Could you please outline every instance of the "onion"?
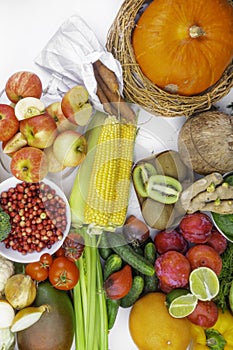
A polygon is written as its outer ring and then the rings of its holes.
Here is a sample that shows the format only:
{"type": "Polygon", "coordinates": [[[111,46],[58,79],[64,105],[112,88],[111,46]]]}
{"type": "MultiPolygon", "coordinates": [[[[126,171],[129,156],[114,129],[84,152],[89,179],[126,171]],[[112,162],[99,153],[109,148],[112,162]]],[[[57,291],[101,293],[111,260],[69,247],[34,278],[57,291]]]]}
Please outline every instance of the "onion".
{"type": "Polygon", "coordinates": [[[19,310],[32,304],[35,299],[36,295],[36,286],[31,277],[27,275],[21,274],[17,274],[12,276],[7,280],[5,287],[5,296],[7,300],[15,309],[19,310]]]}

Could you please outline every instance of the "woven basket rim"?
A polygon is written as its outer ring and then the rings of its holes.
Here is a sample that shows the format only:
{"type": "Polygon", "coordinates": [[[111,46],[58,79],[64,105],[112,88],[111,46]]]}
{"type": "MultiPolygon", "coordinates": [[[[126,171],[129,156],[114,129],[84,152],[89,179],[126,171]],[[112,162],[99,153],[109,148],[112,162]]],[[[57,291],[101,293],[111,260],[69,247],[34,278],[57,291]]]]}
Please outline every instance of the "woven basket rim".
{"type": "MultiPolygon", "coordinates": [[[[233,86],[233,61],[225,70],[222,76],[217,83],[201,94],[193,96],[182,96],[164,91],[154,84],[144,75],[136,61],[131,41],[131,36],[137,20],[140,14],[152,0],[125,0],[121,6],[108,32],[107,37],[106,47],[120,63],[122,67],[123,74],[124,90],[123,89],[124,96],[129,102],[137,104],[156,115],[169,117],[182,116],[188,117],[193,114],[207,110],[211,108],[213,104],[228,94],[233,86]]],[[[231,5],[233,6],[233,0],[228,0],[231,5]]]]}

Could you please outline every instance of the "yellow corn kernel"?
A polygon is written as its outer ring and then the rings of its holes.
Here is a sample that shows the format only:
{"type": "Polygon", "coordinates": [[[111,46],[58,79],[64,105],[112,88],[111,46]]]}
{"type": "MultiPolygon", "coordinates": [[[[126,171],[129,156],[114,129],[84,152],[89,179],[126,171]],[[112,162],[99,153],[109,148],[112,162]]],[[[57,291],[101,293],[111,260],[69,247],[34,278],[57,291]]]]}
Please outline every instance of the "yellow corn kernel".
{"type": "Polygon", "coordinates": [[[101,130],[97,144],[89,186],[86,204],[84,212],[85,218],[85,223],[107,228],[113,228],[117,226],[123,225],[125,218],[127,209],[129,188],[133,154],[133,149],[135,138],[135,131],[136,129],[134,125],[124,124],[120,123],[115,116],[108,116],[101,130]]]}

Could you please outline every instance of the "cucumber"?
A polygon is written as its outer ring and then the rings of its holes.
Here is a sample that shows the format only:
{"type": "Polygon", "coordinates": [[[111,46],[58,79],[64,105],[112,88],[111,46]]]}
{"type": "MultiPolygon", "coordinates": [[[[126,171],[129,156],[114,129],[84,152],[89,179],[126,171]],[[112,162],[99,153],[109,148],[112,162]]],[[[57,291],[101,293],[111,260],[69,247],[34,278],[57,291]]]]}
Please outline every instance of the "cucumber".
{"type": "Polygon", "coordinates": [[[154,265],[156,258],[156,250],[155,246],[153,242],[148,242],[145,246],[144,250],[144,254],[145,258],[147,258],[150,263],[154,265]]]}
{"type": "Polygon", "coordinates": [[[115,300],[108,298],[106,300],[107,313],[108,321],[108,330],[112,329],[114,325],[116,319],[120,304],[120,299],[115,300]]]}
{"type": "MultiPolygon", "coordinates": [[[[144,283],[144,292],[146,293],[150,292],[154,292],[157,290],[158,284],[158,279],[155,273],[153,276],[145,276],[144,283]]],[[[144,256],[154,267],[154,265],[156,258],[156,250],[155,246],[153,242],[148,242],[145,247],[144,250],[144,256]]]]}
{"type": "Polygon", "coordinates": [[[143,256],[140,256],[142,255],[136,253],[133,248],[129,245],[123,235],[119,233],[112,232],[110,236],[109,234],[108,240],[109,238],[109,243],[113,251],[117,254],[128,264],[133,268],[138,271],[144,275],[146,275],[151,276],[155,274],[154,266],[143,256]]]}
{"type": "Polygon", "coordinates": [[[112,273],[113,273],[119,270],[121,270],[120,269],[122,265],[122,260],[120,256],[116,254],[111,254],[107,259],[104,266],[103,277],[105,281],[112,273]]]}
{"type": "Polygon", "coordinates": [[[137,276],[134,277],[133,280],[132,286],[128,294],[120,300],[120,306],[124,308],[127,308],[132,306],[140,296],[143,291],[144,287],[144,280],[142,276],[137,275],[137,276]]]}
{"type": "Polygon", "coordinates": [[[102,259],[106,260],[113,252],[113,250],[109,247],[108,238],[107,238],[109,233],[108,233],[104,231],[101,235],[99,246],[98,251],[99,249],[99,253],[102,258],[102,259]]]}

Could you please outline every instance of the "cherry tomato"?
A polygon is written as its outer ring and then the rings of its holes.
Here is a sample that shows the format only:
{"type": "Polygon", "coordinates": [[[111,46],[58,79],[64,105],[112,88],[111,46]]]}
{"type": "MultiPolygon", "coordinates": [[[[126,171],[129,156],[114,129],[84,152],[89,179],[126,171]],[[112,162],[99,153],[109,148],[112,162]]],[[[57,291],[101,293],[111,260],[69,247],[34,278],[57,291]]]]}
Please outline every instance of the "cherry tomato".
{"type": "Polygon", "coordinates": [[[51,284],[56,288],[62,290],[69,290],[73,288],[77,283],[79,280],[79,274],[80,276],[79,270],[75,263],[69,259],[65,257],[58,257],[53,260],[53,262],[51,266],[50,265],[49,274],[49,279],[51,284]]]}
{"type": "Polygon", "coordinates": [[[40,262],[45,266],[43,267],[49,268],[51,265],[53,261],[53,257],[48,253],[45,253],[40,256],[40,262]]]}
{"type": "Polygon", "coordinates": [[[39,261],[38,262],[34,262],[26,264],[25,273],[30,276],[33,280],[38,281],[38,282],[46,280],[48,278],[49,272],[47,268],[39,261]]]}

